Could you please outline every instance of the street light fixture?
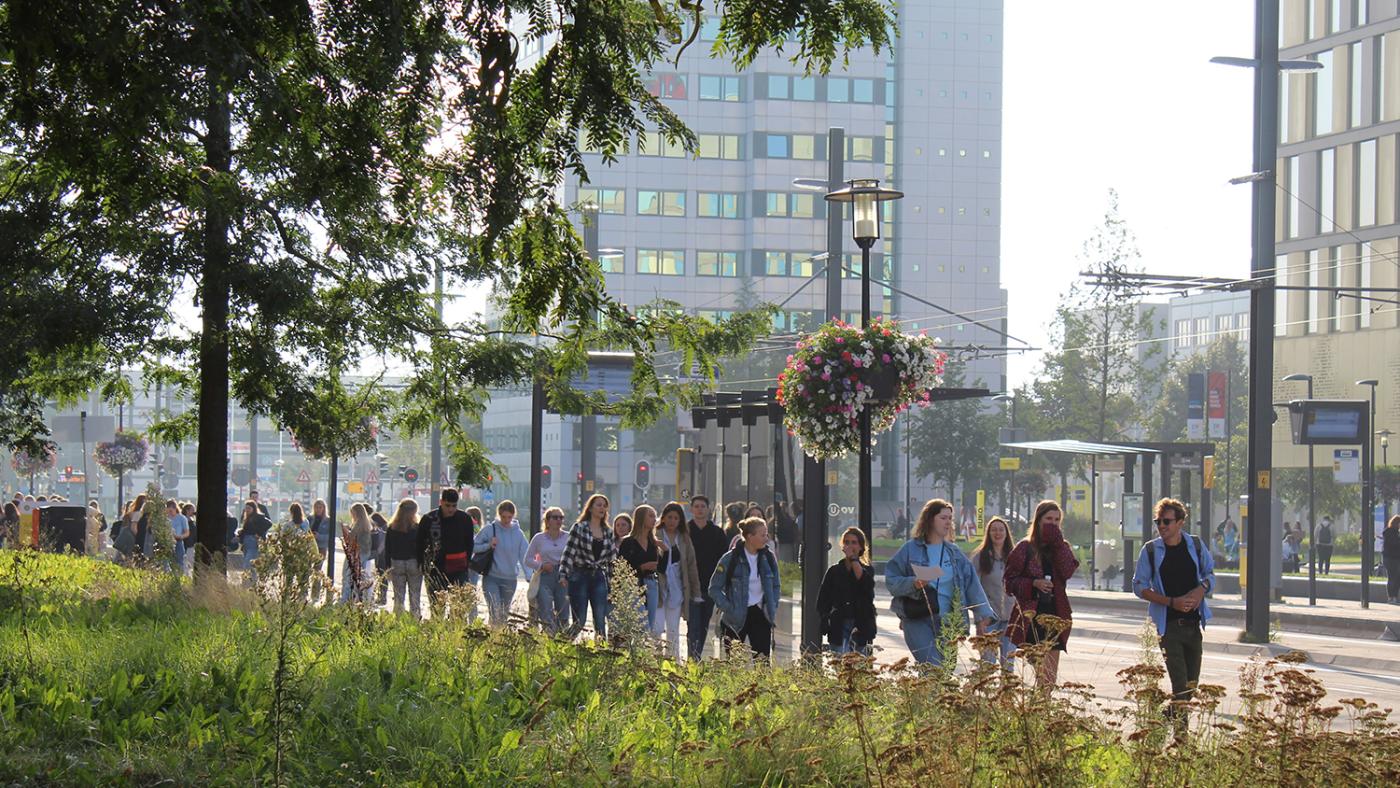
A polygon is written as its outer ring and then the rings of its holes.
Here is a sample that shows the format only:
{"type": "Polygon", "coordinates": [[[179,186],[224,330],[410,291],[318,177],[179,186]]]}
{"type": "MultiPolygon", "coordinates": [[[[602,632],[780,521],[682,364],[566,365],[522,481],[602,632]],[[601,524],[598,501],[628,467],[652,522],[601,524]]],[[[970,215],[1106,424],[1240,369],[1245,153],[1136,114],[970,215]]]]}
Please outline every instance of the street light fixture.
{"type": "MultiPolygon", "coordinates": [[[[880,187],[878,179],[855,179],[847,181],[847,187],[825,194],[825,200],[834,203],[851,203],[853,207],[852,237],[862,251],[861,284],[861,325],[863,330],[870,325],[870,249],[880,237],[881,212],[880,203],[899,199],[904,196],[901,191],[880,187]]],[[[859,422],[861,437],[858,490],[860,527],[868,544],[873,542],[873,524],[871,504],[871,430],[868,406],[862,409],[859,422]]],[[[838,261],[830,261],[829,266],[838,261]]]]}
{"type": "MultiPolygon", "coordinates": [[[[1315,530],[1315,483],[1314,448],[1310,443],[1308,447],[1309,543],[1309,605],[1316,605],[1316,591],[1315,530]]],[[[1313,399],[1313,376],[1305,373],[1293,373],[1283,377],[1282,382],[1296,382],[1303,381],[1307,383],[1307,399],[1313,399]]]]}

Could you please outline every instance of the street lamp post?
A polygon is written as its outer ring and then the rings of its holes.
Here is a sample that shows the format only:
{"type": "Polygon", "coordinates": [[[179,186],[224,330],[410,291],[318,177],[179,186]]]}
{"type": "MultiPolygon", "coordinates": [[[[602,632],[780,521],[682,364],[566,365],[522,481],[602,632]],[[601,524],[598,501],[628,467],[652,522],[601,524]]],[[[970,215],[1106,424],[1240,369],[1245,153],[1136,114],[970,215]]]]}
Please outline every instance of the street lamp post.
{"type": "MultiPolygon", "coordinates": [[[[825,199],[830,203],[852,203],[852,236],[862,252],[861,283],[861,302],[862,330],[868,328],[871,320],[870,291],[870,249],[880,237],[881,213],[880,203],[903,198],[903,192],[880,187],[878,179],[855,179],[847,182],[848,187],[826,194],[825,199]]],[[[868,406],[862,409],[859,420],[861,442],[859,462],[859,522],[867,544],[873,544],[873,525],[871,497],[872,478],[871,467],[871,428],[868,406]]],[[[838,150],[830,155],[841,155],[838,150]]],[[[839,264],[839,259],[828,264],[839,264]]]]}
{"type": "MultiPolygon", "coordinates": [[[[1369,579],[1374,557],[1374,491],[1375,469],[1374,434],[1368,434],[1362,447],[1363,451],[1362,461],[1366,471],[1362,480],[1362,585],[1361,602],[1363,608],[1369,608],[1369,579]]],[[[1376,412],[1376,390],[1379,383],[1379,379],[1364,379],[1355,381],[1355,385],[1370,387],[1369,417],[1368,424],[1369,430],[1374,431],[1376,412]]]]}
{"type": "MultiPolygon", "coordinates": [[[[1309,528],[1309,605],[1316,605],[1316,563],[1314,559],[1315,541],[1315,488],[1314,447],[1309,443],[1308,450],[1308,494],[1309,502],[1308,506],[1309,528]]],[[[1288,382],[1305,381],[1307,385],[1307,399],[1313,399],[1313,378],[1310,374],[1302,373],[1295,373],[1282,377],[1283,381],[1288,382]]],[[[1269,524],[1263,524],[1267,528],[1269,524]]]]}
{"type": "MultiPolygon", "coordinates": [[[[1388,429],[1383,429],[1375,432],[1379,439],[1382,457],[1382,466],[1388,466],[1388,450],[1389,436],[1396,434],[1388,429]]],[[[1382,501],[1383,513],[1383,521],[1388,524],[1390,519],[1390,498],[1388,495],[1383,497],[1382,501]]]]}

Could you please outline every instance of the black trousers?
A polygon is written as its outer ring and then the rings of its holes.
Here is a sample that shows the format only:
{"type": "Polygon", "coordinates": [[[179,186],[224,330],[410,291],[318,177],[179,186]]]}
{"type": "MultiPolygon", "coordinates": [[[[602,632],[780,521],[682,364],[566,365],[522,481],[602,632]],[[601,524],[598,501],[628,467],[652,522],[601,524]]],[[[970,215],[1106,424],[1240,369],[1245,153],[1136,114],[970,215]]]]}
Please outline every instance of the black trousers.
{"type": "Polygon", "coordinates": [[[733,647],[734,643],[747,640],[754,655],[766,658],[770,656],[772,645],[772,625],[763,609],[757,605],[748,607],[744,627],[737,632],[722,623],[722,632],[726,654],[733,647]]]}
{"type": "Polygon", "coordinates": [[[1384,563],[1387,575],[1387,592],[1388,598],[1393,599],[1400,595],[1400,560],[1394,559],[1385,559],[1384,563]]]}

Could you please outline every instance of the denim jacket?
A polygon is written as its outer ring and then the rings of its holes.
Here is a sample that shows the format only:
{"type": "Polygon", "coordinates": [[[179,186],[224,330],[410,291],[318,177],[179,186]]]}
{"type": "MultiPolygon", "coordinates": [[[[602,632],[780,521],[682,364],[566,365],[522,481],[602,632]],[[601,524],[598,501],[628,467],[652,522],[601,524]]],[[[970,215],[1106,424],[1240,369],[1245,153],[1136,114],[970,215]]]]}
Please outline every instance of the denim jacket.
{"type": "MultiPolygon", "coordinates": [[[[742,544],[724,555],[717,564],[709,583],[709,592],[716,606],[722,613],[722,623],[737,632],[743,630],[751,602],[748,597],[750,567],[745,553],[745,548],[742,544]]],[[[780,591],[779,572],[776,560],[771,551],[766,547],[757,552],[757,563],[764,595],[763,608],[771,625],[776,622],[780,591]]]]}
{"type": "MultiPolygon", "coordinates": [[[[912,539],[904,544],[886,564],[884,570],[886,586],[893,597],[919,598],[912,565],[927,566],[926,552],[918,540],[912,539]]],[[[959,547],[950,543],[951,565],[951,579],[964,607],[971,610],[977,620],[995,617],[971,562],[959,547]]],[[[902,605],[893,599],[890,607],[898,616],[903,617],[902,605]]]]}
{"type": "MultiPolygon", "coordinates": [[[[1150,588],[1158,593],[1165,595],[1160,569],[1166,555],[1166,547],[1160,537],[1149,542],[1141,549],[1135,571],[1133,582],[1134,593],[1140,597],[1145,590],[1150,588]],[[1149,566],[1149,547],[1155,558],[1155,566],[1149,566]]],[[[1188,550],[1196,566],[1198,582],[1209,592],[1214,588],[1213,557],[1200,539],[1183,532],[1182,537],[1188,544],[1188,550]]],[[[1150,601],[1149,614],[1161,636],[1166,634],[1167,606],[1150,601]]],[[[1198,607],[1202,628],[1211,617],[1207,599],[1203,597],[1198,607]]]]}

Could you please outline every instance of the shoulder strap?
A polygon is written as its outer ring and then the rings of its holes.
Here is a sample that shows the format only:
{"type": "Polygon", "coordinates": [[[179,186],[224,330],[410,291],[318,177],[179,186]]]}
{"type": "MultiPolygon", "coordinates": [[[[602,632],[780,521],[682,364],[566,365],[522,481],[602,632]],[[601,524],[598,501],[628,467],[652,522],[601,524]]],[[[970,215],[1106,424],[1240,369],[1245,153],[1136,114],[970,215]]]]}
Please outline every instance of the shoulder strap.
{"type": "Polygon", "coordinates": [[[1155,548],[1156,540],[1148,541],[1147,548],[1147,552],[1149,560],[1149,565],[1153,583],[1155,584],[1157,580],[1157,568],[1155,556],[1155,548]]]}

